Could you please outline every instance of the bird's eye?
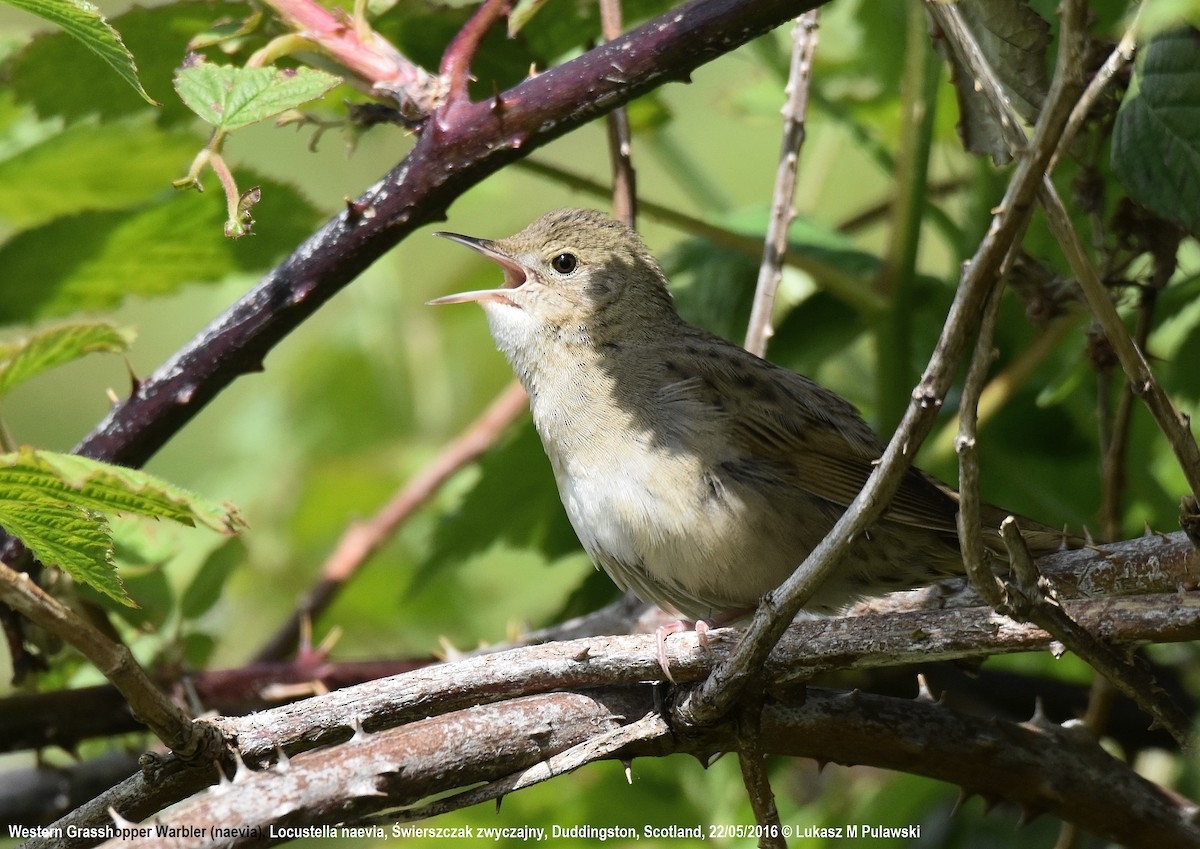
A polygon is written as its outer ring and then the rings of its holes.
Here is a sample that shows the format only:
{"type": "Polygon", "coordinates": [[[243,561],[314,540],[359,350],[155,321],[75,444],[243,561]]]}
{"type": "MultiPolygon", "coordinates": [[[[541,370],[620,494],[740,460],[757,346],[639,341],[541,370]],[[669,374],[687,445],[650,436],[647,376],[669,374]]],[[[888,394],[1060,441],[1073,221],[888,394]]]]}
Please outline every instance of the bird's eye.
{"type": "Polygon", "coordinates": [[[555,257],[551,262],[552,268],[557,272],[564,275],[569,274],[576,270],[579,263],[578,259],[574,254],[568,253],[561,253],[555,257]]]}

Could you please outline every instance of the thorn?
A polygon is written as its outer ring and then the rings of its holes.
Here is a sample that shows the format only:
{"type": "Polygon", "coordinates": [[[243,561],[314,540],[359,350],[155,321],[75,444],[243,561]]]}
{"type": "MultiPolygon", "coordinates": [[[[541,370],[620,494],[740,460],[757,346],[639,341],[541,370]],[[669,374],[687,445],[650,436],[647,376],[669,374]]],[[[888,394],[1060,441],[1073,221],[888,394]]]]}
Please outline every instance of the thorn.
{"type": "Polygon", "coordinates": [[[968,802],[976,793],[960,786],[957,798],[951,812],[951,816],[957,816],[968,802]]]}
{"type": "Polygon", "coordinates": [[[1154,533],[1148,521],[1149,520],[1144,520],[1144,525],[1143,538],[1148,538],[1154,535],[1154,533]]]}
{"type": "Polygon", "coordinates": [[[252,776],[253,772],[246,764],[238,751],[234,749],[233,754],[235,762],[235,771],[231,784],[237,784],[247,781],[252,776]]]}
{"type": "Polygon", "coordinates": [[[499,814],[504,796],[502,795],[496,797],[495,802],[495,813],[499,814]]]}
{"type": "Polygon", "coordinates": [[[352,739],[348,742],[354,743],[364,741],[368,733],[364,730],[361,716],[356,714],[351,718],[350,726],[353,731],[352,739]]]}
{"type": "Polygon", "coordinates": [[[491,104],[491,109],[493,113],[499,116],[502,116],[506,110],[506,105],[497,86],[494,88],[491,104]]]}
{"type": "Polygon", "coordinates": [[[111,404],[115,406],[119,404],[121,399],[113,389],[110,387],[106,389],[106,396],[111,404]]]}
{"type": "Polygon", "coordinates": [[[286,753],[278,743],[276,747],[277,760],[274,766],[277,771],[282,773],[287,772],[290,768],[290,759],[286,753]]]}
{"type": "Polygon", "coordinates": [[[438,641],[441,650],[440,654],[442,659],[448,662],[452,662],[460,660],[464,658],[465,654],[452,645],[445,636],[439,636],[438,641]]]}
{"type": "Polygon", "coordinates": [[[918,693],[916,697],[916,701],[921,702],[936,703],[937,701],[933,695],[928,685],[927,679],[923,673],[918,673],[917,677],[918,689],[918,693]]]}
{"type": "Polygon", "coordinates": [[[1091,547],[1095,545],[1095,541],[1089,528],[1084,524],[1083,529],[1084,538],[1086,546],[1091,547]]]}
{"type": "Polygon", "coordinates": [[[133,822],[123,817],[116,811],[114,807],[108,806],[107,810],[117,829],[122,830],[129,830],[138,825],[138,823],[133,822]]]}
{"type": "Polygon", "coordinates": [[[1035,706],[1033,714],[1026,724],[1038,729],[1045,730],[1053,729],[1055,725],[1047,716],[1044,710],[1044,704],[1042,699],[1039,695],[1035,700],[1035,706]]]}
{"type": "Polygon", "coordinates": [[[589,659],[591,652],[591,646],[584,646],[578,653],[572,656],[572,660],[579,662],[583,662],[589,659]]]}
{"type": "Polygon", "coordinates": [[[997,797],[980,794],[980,797],[983,803],[983,811],[985,815],[990,813],[995,808],[999,801],[997,797]]]}
{"type": "Polygon", "coordinates": [[[233,786],[231,782],[224,772],[219,762],[213,762],[218,774],[218,781],[216,785],[210,786],[210,791],[218,794],[226,792],[233,786]]]}
{"type": "Polygon", "coordinates": [[[623,760],[624,772],[627,782],[627,784],[632,785],[632,759],[627,760],[623,760]]]}
{"type": "Polygon", "coordinates": [[[1050,643],[1049,651],[1056,660],[1061,659],[1066,654],[1068,650],[1061,642],[1055,640],[1050,643]]]}
{"type": "Polygon", "coordinates": [[[376,214],[376,209],[372,201],[361,201],[353,199],[347,196],[345,199],[347,219],[352,222],[357,222],[361,220],[370,220],[374,218],[376,214]]]}
{"type": "Polygon", "coordinates": [[[1017,824],[1018,828],[1024,827],[1039,817],[1040,817],[1042,812],[1033,808],[1028,808],[1021,806],[1017,824]]]}

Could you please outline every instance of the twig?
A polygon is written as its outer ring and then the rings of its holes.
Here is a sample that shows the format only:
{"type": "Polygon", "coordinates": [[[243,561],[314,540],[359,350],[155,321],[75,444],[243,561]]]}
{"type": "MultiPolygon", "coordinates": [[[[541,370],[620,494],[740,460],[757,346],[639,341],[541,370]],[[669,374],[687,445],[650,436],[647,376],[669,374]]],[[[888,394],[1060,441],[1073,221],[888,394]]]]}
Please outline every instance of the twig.
{"type": "MultiPolygon", "coordinates": [[[[609,151],[612,173],[612,200],[614,217],[631,227],[636,226],[637,208],[636,175],[631,158],[632,135],[626,108],[621,106],[609,112],[606,118],[609,151]]],[[[623,27],[620,0],[599,0],[602,37],[607,41],[615,40],[621,34],[623,27]]]]}
{"type": "Polygon", "coordinates": [[[1069,218],[1068,214],[1052,183],[1046,178],[1043,182],[1040,195],[1050,229],[1058,242],[1079,282],[1087,302],[1122,364],[1133,392],[1141,397],[1152,414],[1173,450],[1193,496],[1200,497],[1200,450],[1190,427],[1190,419],[1176,409],[1154,375],[1142,352],[1130,336],[1069,218]]]}
{"type": "MultiPolygon", "coordinates": [[[[339,15],[311,0],[264,0],[281,21],[295,30],[306,41],[315,45],[372,87],[372,92],[387,94],[397,101],[406,115],[411,118],[429,115],[443,100],[446,86],[442,80],[410,60],[363,20],[347,21],[344,15],[339,15]]],[[[257,54],[251,64],[259,64],[266,56],[257,54]]]]}
{"type": "Polygon", "coordinates": [[[450,108],[469,103],[468,85],[471,63],[484,36],[510,9],[510,0],[486,0],[456,35],[443,54],[440,70],[441,76],[447,81],[448,89],[445,106],[450,108]]]}
{"type": "Polygon", "coordinates": [[[786,98],[782,113],[784,117],[784,133],[772,197],[771,210],[744,348],[759,356],[764,356],[768,342],[773,333],[772,325],[776,292],[782,277],[783,258],[787,251],[788,234],[791,223],[795,217],[794,198],[799,159],[806,133],[805,125],[812,64],[818,39],[818,11],[812,10],[799,17],[792,30],[793,47],[789,77],[785,89],[786,98]]]}
{"type": "MultiPolygon", "coordinates": [[[[1069,76],[1062,51],[1080,49],[1078,44],[1064,44],[1060,49],[1060,62],[1037,125],[1033,147],[1018,164],[989,231],[965,269],[937,346],[902,422],[869,480],[830,532],[786,582],[763,599],[735,655],[717,667],[703,685],[677,708],[680,718],[699,724],[723,716],[759,669],[788,623],[848,552],[853,542],[882,514],[920,444],[932,428],[937,410],[953,379],[968,340],[978,320],[981,308],[1001,269],[1010,248],[1025,229],[1039,182],[1070,109],[1078,80],[1069,76]]],[[[1079,27],[1066,27],[1064,39],[1078,37],[1079,27]]],[[[1067,3],[1069,13],[1083,16],[1078,3],[1067,3]]]]}
{"type": "Polygon", "coordinates": [[[991,607],[998,608],[1002,601],[1001,585],[985,561],[989,556],[984,546],[979,485],[979,468],[976,447],[978,420],[978,404],[991,362],[994,358],[993,337],[1001,299],[1002,282],[998,281],[985,304],[974,351],[964,383],[959,413],[959,434],[955,443],[959,459],[959,483],[960,501],[957,522],[959,540],[965,568],[971,585],[991,607]]]}
{"type": "Polygon", "coordinates": [[[1075,621],[1045,592],[1046,588],[1013,517],[1008,517],[1000,527],[1016,579],[1016,587],[1009,585],[1007,606],[1014,618],[1038,624],[1105,677],[1128,698],[1140,706],[1184,748],[1187,744],[1191,721],[1155,682],[1153,676],[1130,656],[1122,654],[1099,640],[1075,621]]]}
{"type": "Polygon", "coordinates": [[[767,771],[761,736],[761,720],[764,700],[760,696],[745,703],[737,716],[737,753],[741,774],[759,831],[757,845],[762,849],[786,849],[787,842],[783,834],[782,825],[767,771]]]}
{"type": "Polygon", "coordinates": [[[36,585],[26,572],[19,574],[0,562],[0,600],[30,621],[69,643],[90,661],[122,694],[136,718],[142,722],[168,747],[186,761],[212,763],[224,755],[224,738],[215,726],[207,722],[197,722],[158,689],[124,644],[114,640],[36,585]]]}
{"type": "Polygon", "coordinates": [[[1136,35],[1145,4],[1139,3],[1129,26],[1114,49],[1094,75],[1075,105],[1064,129],[1062,139],[1047,168],[1047,173],[1052,173],[1069,145],[1083,125],[1093,105],[1119,71],[1132,60],[1136,49],[1136,35]]]}
{"type": "MultiPolygon", "coordinates": [[[[1080,320],[1078,314],[1070,314],[1059,318],[1043,329],[1039,336],[1019,353],[1014,360],[996,375],[981,392],[977,406],[977,429],[984,427],[1030,379],[1037,368],[1077,326],[1080,320]]],[[[926,462],[933,463],[949,456],[956,451],[955,446],[960,426],[957,411],[953,418],[934,436],[928,441],[925,452],[926,462]]]]}
{"type": "Polygon", "coordinates": [[[344,533],[324,564],[319,582],[311,588],[289,619],[257,654],[256,661],[263,662],[280,659],[295,648],[302,620],[315,618],[331,604],[344,585],[357,571],[395,532],[424,503],[455,473],[487,451],[499,436],[527,407],[527,396],[520,384],[513,382],[495,398],[486,410],[366,522],[352,524],[344,533]]]}

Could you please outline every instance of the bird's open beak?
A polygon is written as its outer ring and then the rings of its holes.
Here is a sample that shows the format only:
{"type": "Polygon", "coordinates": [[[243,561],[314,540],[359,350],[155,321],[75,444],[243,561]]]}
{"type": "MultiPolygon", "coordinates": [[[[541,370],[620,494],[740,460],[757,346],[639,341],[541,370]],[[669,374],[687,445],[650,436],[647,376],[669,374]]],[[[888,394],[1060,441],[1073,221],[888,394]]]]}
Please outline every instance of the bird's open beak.
{"type": "Polygon", "coordinates": [[[448,295],[428,301],[427,305],[438,305],[469,302],[499,302],[514,306],[517,306],[508,296],[509,292],[526,282],[527,276],[525,269],[518,263],[495,249],[495,241],[477,238],[449,232],[435,232],[435,236],[443,237],[472,249],[500,265],[504,271],[505,281],[502,287],[495,289],[470,291],[448,295]]]}

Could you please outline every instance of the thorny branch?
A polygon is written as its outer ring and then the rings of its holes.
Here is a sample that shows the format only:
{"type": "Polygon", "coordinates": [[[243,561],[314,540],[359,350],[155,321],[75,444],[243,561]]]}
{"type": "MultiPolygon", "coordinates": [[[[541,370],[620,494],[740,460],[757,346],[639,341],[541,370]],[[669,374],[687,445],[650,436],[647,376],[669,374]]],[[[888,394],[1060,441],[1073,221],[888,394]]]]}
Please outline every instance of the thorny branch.
{"type": "MultiPolygon", "coordinates": [[[[739,746],[737,722],[667,728],[656,711],[650,679],[660,676],[654,635],[591,639],[523,649],[451,663],[340,690],[296,704],[218,722],[255,770],[234,777],[239,793],[218,788],[157,817],[173,826],[215,821],[251,827],[317,821],[335,809],[340,819],[360,819],[477,782],[501,782],[459,798],[467,804],[602,758],[689,752],[704,757],[739,746]],[[290,755],[286,769],[261,771],[261,765],[279,760],[277,746],[290,755]],[[497,763],[496,750],[512,754],[507,763],[497,763]]],[[[874,650],[883,635],[896,651],[928,655],[931,644],[965,642],[1030,647],[1027,637],[1048,646],[1050,636],[977,607],[970,611],[928,611],[923,622],[908,616],[861,617],[793,625],[768,671],[774,685],[761,713],[758,737],[765,752],[895,768],[958,783],[968,791],[1015,802],[1029,812],[1049,812],[1130,845],[1200,846],[1200,829],[1188,819],[1189,807],[1104,753],[1088,734],[1040,721],[1027,725],[964,716],[939,705],[902,699],[808,689],[802,707],[786,683],[795,666],[810,663],[813,645],[843,663],[850,657],[831,625],[856,634],[861,663],[891,662],[897,656],[874,650]]],[[[184,772],[212,783],[212,771],[185,768],[168,759],[153,779],[136,776],[121,798],[101,798],[89,808],[100,824],[106,815],[100,805],[114,805],[123,816],[145,820],[178,798],[157,798],[152,808],[144,804],[158,786],[181,787],[184,772]],[[145,791],[137,809],[129,805],[131,792],[145,791]]],[[[672,673],[696,681],[713,663],[693,634],[671,639],[672,673]]],[[[1186,628],[1172,633],[1183,640],[1197,636],[1196,600],[1192,595],[1147,596],[1142,612],[1160,629],[1169,605],[1181,606],[1186,628]]],[[[1139,599],[1073,603],[1077,613],[1116,602],[1121,613],[1101,615],[1118,632],[1139,619],[1128,607],[1139,599]]],[[[713,630],[711,650],[720,658],[728,652],[731,634],[713,630]]]]}

